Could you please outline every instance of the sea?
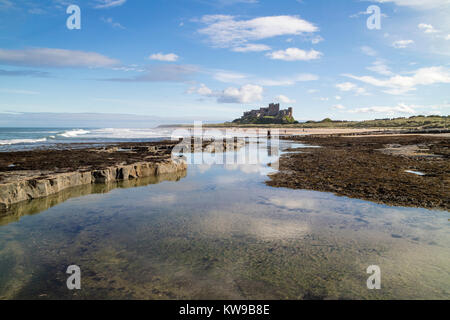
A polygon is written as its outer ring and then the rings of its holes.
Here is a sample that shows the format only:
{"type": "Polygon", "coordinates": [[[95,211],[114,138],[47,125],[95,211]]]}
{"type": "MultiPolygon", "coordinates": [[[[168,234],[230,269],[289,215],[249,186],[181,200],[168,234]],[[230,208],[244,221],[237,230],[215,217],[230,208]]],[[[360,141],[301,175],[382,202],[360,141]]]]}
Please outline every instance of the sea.
{"type": "Polygon", "coordinates": [[[174,129],[166,128],[152,128],[144,129],[122,128],[83,128],[0,128],[0,151],[26,150],[35,148],[50,147],[60,144],[75,143],[90,143],[125,142],[156,141],[171,138],[174,129]]]}

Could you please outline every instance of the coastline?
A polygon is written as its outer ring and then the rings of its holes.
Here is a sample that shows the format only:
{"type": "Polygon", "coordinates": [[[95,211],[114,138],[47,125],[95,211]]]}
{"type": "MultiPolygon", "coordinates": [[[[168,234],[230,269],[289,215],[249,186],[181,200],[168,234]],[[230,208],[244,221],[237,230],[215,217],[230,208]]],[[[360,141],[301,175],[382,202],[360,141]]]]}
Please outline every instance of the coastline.
{"type": "MultiPolygon", "coordinates": [[[[289,140],[322,147],[320,148],[296,148],[279,158],[279,171],[270,175],[266,184],[272,187],[281,187],[329,192],[344,196],[396,206],[419,207],[430,209],[449,210],[450,204],[444,190],[448,189],[450,167],[448,146],[450,142],[448,134],[433,135],[396,133],[363,129],[293,129],[280,131],[280,139],[289,140]],[[413,172],[423,172],[418,176],[413,172]]],[[[188,170],[186,162],[181,159],[172,159],[171,154],[172,150],[178,142],[162,141],[158,142],[111,143],[95,147],[82,144],[69,144],[59,149],[41,149],[0,153],[0,211],[6,211],[14,204],[29,200],[51,196],[69,188],[92,184],[111,183],[146,177],[154,177],[188,170]]],[[[205,140],[201,148],[206,152],[215,153],[214,146],[205,140]]],[[[241,148],[243,141],[238,139],[232,149],[241,148]]],[[[244,134],[250,131],[235,128],[244,134]]]]}
{"type": "Polygon", "coordinates": [[[171,151],[177,142],[169,142],[140,143],[130,143],[112,144],[101,147],[57,150],[53,149],[0,153],[0,211],[6,211],[11,205],[26,201],[50,196],[72,187],[100,183],[110,183],[146,177],[155,177],[188,170],[187,165],[183,159],[171,159],[171,151]]]}

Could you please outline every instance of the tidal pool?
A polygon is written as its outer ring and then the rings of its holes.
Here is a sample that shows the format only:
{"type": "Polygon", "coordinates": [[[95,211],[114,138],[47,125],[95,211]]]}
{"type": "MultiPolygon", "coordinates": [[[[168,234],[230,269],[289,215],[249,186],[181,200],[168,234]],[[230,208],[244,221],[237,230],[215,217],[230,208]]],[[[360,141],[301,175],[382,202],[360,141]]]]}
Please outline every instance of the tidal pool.
{"type": "MultiPolygon", "coordinates": [[[[190,165],[186,174],[158,179],[143,179],[111,185],[95,185],[71,189],[53,197],[36,200],[14,207],[12,211],[0,218],[0,299],[410,299],[450,299],[450,212],[388,206],[319,192],[267,187],[264,182],[272,169],[264,165],[213,165],[190,165]],[[78,265],[81,269],[81,290],[69,291],[66,286],[68,265],[78,265]],[[367,289],[367,267],[377,265],[381,270],[381,290],[367,289]]],[[[258,146],[268,160],[273,160],[273,155],[268,152],[264,142],[258,146]]],[[[280,148],[288,149],[296,146],[283,141],[280,148]]]]}

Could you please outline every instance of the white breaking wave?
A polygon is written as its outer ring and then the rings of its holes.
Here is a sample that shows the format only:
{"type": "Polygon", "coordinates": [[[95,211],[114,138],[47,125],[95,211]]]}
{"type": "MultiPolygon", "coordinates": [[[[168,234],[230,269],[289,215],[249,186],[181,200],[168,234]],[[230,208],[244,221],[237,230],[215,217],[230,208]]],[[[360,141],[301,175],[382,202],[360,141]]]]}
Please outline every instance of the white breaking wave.
{"type": "Polygon", "coordinates": [[[77,140],[82,139],[88,141],[92,139],[96,141],[106,139],[111,140],[118,139],[147,139],[170,138],[173,131],[169,129],[152,129],[148,128],[146,129],[128,128],[124,129],[120,128],[103,128],[101,129],[91,129],[87,130],[83,129],[69,129],[60,133],[42,138],[19,138],[4,140],[0,140],[0,145],[33,144],[47,141],[52,143],[65,142],[69,142],[72,140],[77,140]]]}
{"type": "Polygon", "coordinates": [[[90,131],[85,130],[81,129],[77,129],[75,130],[70,130],[63,132],[65,133],[59,134],[59,135],[63,137],[70,138],[76,137],[80,135],[85,135],[90,133],[90,131]]]}
{"type": "Polygon", "coordinates": [[[121,139],[139,139],[154,138],[171,137],[171,130],[155,129],[140,129],[118,128],[104,128],[102,129],[97,129],[93,130],[85,137],[94,138],[98,138],[121,139]]]}
{"type": "Polygon", "coordinates": [[[33,143],[44,142],[48,140],[46,138],[42,138],[40,139],[18,139],[4,140],[0,140],[0,145],[5,145],[22,144],[29,144],[33,143]]]}

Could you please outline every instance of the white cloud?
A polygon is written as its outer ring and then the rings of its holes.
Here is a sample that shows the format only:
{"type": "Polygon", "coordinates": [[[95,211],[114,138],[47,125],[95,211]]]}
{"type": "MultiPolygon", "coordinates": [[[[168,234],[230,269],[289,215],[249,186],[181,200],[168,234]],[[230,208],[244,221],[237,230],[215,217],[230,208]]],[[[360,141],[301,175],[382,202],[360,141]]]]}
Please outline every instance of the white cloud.
{"type": "Polygon", "coordinates": [[[214,73],[213,78],[218,81],[226,83],[241,83],[249,78],[249,76],[245,74],[229,71],[225,71],[221,70],[214,73]]]}
{"type": "MultiPolygon", "coordinates": [[[[362,11],[355,14],[350,15],[349,17],[352,18],[358,18],[363,15],[369,15],[373,14],[373,12],[368,10],[368,8],[366,11],[362,11]]],[[[382,17],[386,18],[389,16],[384,13],[381,13],[381,15],[382,17]]]]}
{"type": "Polygon", "coordinates": [[[450,71],[443,67],[431,67],[427,68],[422,68],[412,72],[412,76],[407,76],[395,75],[387,79],[379,79],[369,76],[356,76],[347,74],[346,76],[374,86],[386,88],[384,92],[395,95],[404,94],[410,91],[416,90],[416,86],[421,85],[430,85],[440,83],[450,83],[450,71]]]}
{"type": "Polygon", "coordinates": [[[243,46],[233,48],[232,51],[237,52],[255,52],[266,51],[271,50],[271,47],[263,44],[253,44],[249,43],[251,44],[246,44],[243,46]]]}
{"type": "Polygon", "coordinates": [[[126,28],[119,23],[114,21],[113,18],[109,17],[110,18],[103,18],[102,16],[101,20],[106,23],[110,25],[114,28],[123,29],[125,29],[126,28]]]}
{"type": "Polygon", "coordinates": [[[446,37],[445,35],[445,40],[450,40],[450,35],[449,33],[446,37]]]}
{"type": "Polygon", "coordinates": [[[213,91],[204,84],[199,84],[201,85],[197,88],[198,87],[193,87],[188,90],[187,93],[191,94],[195,93],[204,96],[211,96],[213,93],[213,91]]]}
{"type": "Polygon", "coordinates": [[[230,87],[224,90],[218,97],[218,102],[223,103],[249,103],[263,100],[262,99],[263,89],[261,86],[248,84],[243,86],[239,88],[230,87]]]}
{"type": "Polygon", "coordinates": [[[340,96],[335,96],[336,101],[337,100],[341,100],[343,98],[340,96]]]}
{"type": "Polygon", "coordinates": [[[314,37],[311,41],[312,43],[313,44],[317,44],[323,41],[324,41],[323,37],[319,36],[314,37]]]}
{"type": "Polygon", "coordinates": [[[239,88],[231,87],[226,88],[222,91],[213,91],[203,84],[196,88],[190,88],[187,93],[195,93],[207,97],[212,97],[216,98],[218,103],[250,103],[260,101],[262,100],[262,95],[264,91],[262,87],[257,85],[247,84],[239,88]]]}
{"type": "Polygon", "coordinates": [[[290,86],[295,84],[299,82],[302,82],[315,81],[319,79],[319,77],[313,74],[298,74],[293,76],[281,78],[273,78],[257,79],[254,81],[261,85],[268,86],[290,86]]]}
{"type": "Polygon", "coordinates": [[[420,23],[418,26],[419,29],[423,30],[424,33],[435,33],[440,32],[434,28],[431,24],[420,23]]]}
{"type": "Polygon", "coordinates": [[[318,31],[318,28],[313,24],[296,16],[272,16],[260,17],[248,20],[237,20],[236,17],[228,15],[204,15],[200,21],[208,26],[197,31],[200,33],[206,35],[214,46],[224,48],[229,48],[244,47],[250,41],[259,40],[278,36],[291,35],[299,35],[303,33],[313,33],[318,31]]]}
{"type": "Polygon", "coordinates": [[[178,60],[179,56],[173,53],[165,54],[161,53],[157,53],[149,56],[149,57],[151,60],[155,60],[169,62],[174,62],[178,60]]]}
{"type": "Polygon", "coordinates": [[[47,12],[43,9],[39,8],[31,8],[30,10],[29,8],[27,12],[31,14],[40,15],[44,14],[47,12]]]}
{"type": "Polygon", "coordinates": [[[342,91],[350,91],[358,87],[354,83],[348,82],[344,82],[346,83],[341,83],[336,85],[337,88],[342,91]]]}
{"type": "Polygon", "coordinates": [[[145,67],[140,73],[140,74],[132,77],[124,78],[117,78],[101,79],[105,81],[124,82],[185,82],[189,80],[192,75],[198,72],[198,66],[190,65],[162,64],[156,64],[145,67]]]}
{"type": "Polygon", "coordinates": [[[340,110],[344,110],[347,108],[341,104],[336,104],[338,105],[334,105],[333,108],[333,109],[340,110]]]}
{"type": "Polygon", "coordinates": [[[353,109],[348,111],[350,113],[382,113],[390,115],[393,115],[397,113],[408,114],[414,114],[416,113],[415,106],[409,106],[405,104],[401,103],[396,106],[377,106],[353,109]]]}
{"type": "Polygon", "coordinates": [[[8,65],[28,66],[39,67],[111,67],[119,64],[119,60],[112,59],[94,52],[90,52],[70,50],[49,48],[34,48],[36,49],[14,50],[0,49],[0,63],[8,65]]]}
{"type": "Polygon", "coordinates": [[[96,0],[97,4],[93,7],[97,9],[102,9],[115,7],[120,6],[126,3],[127,0],[96,0]]]}
{"type": "Polygon", "coordinates": [[[361,49],[361,51],[365,54],[369,56],[376,56],[377,54],[377,52],[372,48],[368,46],[362,46],[361,49]]]}
{"type": "Polygon", "coordinates": [[[281,50],[273,52],[267,54],[270,58],[275,60],[294,61],[305,61],[319,59],[322,55],[322,53],[315,50],[306,51],[296,48],[289,48],[285,50],[281,50]]]}
{"type": "Polygon", "coordinates": [[[291,100],[291,99],[284,95],[279,95],[274,99],[277,101],[283,103],[293,103],[297,102],[295,100],[291,100]]]}
{"type": "Polygon", "coordinates": [[[213,78],[218,81],[226,83],[232,83],[242,85],[248,83],[252,83],[257,84],[263,86],[290,86],[300,82],[315,81],[319,79],[319,77],[313,74],[303,73],[285,77],[279,78],[274,77],[270,78],[261,78],[251,75],[230,71],[218,70],[213,72],[213,78]]]}
{"type": "Polygon", "coordinates": [[[378,59],[374,62],[373,62],[372,66],[365,68],[371,71],[375,72],[382,75],[388,76],[393,74],[383,60],[379,59],[378,59]]]}
{"type": "Polygon", "coordinates": [[[433,9],[441,7],[448,7],[449,4],[450,6],[450,0],[372,0],[370,1],[381,3],[386,3],[390,2],[394,3],[399,6],[407,6],[416,9],[433,9]]]}
{"type": "Polygon", "coordinates": [[[40,94],[39,92],[26,90],[8,89],[0,89],[0,92],[13,94],[30,95],[36,95],[40,94]]]}
{"type": "Polygon", "coordinates": [[[358,95],[363,95],[367,94],[365,89],[357,86],[356,84],[349,82],[343,82],[345,83],[340,83],[335,86],[340,90],[344,92],[353,92],[358,95]]]}
{"type": "Polygon", "coordinates": [[[414,44],[414,41],[412,40],[398,40],[393,43],[392,46],[396,48],[406,48],[410,45],[414,44]]]}

